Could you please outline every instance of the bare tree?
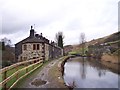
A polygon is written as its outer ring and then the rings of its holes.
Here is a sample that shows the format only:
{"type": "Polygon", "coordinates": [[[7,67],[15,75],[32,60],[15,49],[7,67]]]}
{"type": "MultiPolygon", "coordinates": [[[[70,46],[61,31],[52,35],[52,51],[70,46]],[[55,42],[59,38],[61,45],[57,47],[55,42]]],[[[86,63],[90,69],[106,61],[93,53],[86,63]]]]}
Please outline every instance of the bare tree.
{"type": "Polygon", "coordinates": [[[1,38],[1,42],[4,42],[6,46],[11,46],[12,45],[11,40],[5,37],[2,39],[1,38]]]}
{"type": "Polygon", "coordinates": [[[85,33],[81,33],[80,36],[80,45],[82,45],[82,53],[84,56],[85,48],[85,41],[86,43],[85,33]]]}

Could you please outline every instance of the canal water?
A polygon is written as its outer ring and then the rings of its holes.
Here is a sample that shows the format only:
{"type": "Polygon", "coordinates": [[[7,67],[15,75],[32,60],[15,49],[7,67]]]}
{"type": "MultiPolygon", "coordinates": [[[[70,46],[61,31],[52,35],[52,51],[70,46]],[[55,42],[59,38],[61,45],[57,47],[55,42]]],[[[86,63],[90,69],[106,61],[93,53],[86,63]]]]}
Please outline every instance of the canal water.
{"type": "Polygon", "coordinates": [[[114,72],[114,73],[101,64],[99,63],[95,60],[89,60],[88,58],[76,57],[77,58],[72,58],[68,59],[64,66],[64,80],[67,86],[69,86],[75,88],[118,88],[118,76],[119,76],[118,74],[114,72]]]}

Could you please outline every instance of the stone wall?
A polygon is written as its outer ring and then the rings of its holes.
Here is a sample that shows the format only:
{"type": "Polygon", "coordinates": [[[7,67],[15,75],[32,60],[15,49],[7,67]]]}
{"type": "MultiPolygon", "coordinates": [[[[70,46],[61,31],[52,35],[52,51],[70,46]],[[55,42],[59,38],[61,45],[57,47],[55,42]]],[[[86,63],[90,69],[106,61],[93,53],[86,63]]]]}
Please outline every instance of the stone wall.
{"type": "Polygon", "coordinates": [[[61,47],[54,46],[46,43],[25,43],[23,44],[22,45],[22,54],[19,55],[19,57],[18,61],[23,61],[32,59],[37,58],[41,58],[41,60],[47,60],[57,58],[63,55],[63,49],[59,48],[61,47]],[[36,45],[36,49],[34,51],[33,49],[33,45],[36,45]],[[39,44],[39,50],[37,50],[37,45],[39,44]],[[26,48],[25,50],[25,46],[26,44],[26,48]]]}
{"type": "Polygon", "coordinates": [[[43,56],[42,49],[42,44],[41,43],[25,43],[27,44],[22,44],[22,53],[19,57],[19,61],[21,60],[24,61],[22,60],[27,60],[35,58],[42,57],[43,56]],[[38,44],[39,44],[39,50],[33,50],[33,44],[37,45],[38,44]],[[25,49],[24,51],[24,45],[28,46],[27,47],[26,51],[25,49]]]}
{"type": "Polygon", "coordinates": [[[48,60],[49,58],[49,44],[45,44],[45,60],[48,60]]]}

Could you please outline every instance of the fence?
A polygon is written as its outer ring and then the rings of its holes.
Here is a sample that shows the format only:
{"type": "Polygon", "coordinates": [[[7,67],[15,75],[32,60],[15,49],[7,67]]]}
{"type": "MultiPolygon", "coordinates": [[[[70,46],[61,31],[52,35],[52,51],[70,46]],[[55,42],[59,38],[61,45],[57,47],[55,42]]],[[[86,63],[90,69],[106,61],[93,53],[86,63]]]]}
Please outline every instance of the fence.
{"type": "Polygon", "coordinates": [[[0,82],[0,89],[5,90],[11,90],[9,89],[13,88],[14,85],[21,79],[32,72],[33,71],[39,67],[43,64],[43,60],[40,59],[40,58],[36,58],[38,59],[35,59],[27,61],[20,62],[4,68],[0,70],[1,81],[0,82]]]}

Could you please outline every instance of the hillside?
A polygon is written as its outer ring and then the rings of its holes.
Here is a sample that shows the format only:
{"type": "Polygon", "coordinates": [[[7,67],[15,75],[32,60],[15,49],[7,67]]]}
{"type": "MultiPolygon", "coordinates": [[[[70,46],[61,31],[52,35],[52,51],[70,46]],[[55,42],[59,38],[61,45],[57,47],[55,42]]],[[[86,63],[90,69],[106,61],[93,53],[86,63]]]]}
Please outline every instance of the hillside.
{"type": "MultiPolygon", "coordinates": [[[[112,43],[115,44],[116,42],[116,45],[120,44],[120,38],[119,40],[120,36],[120,32],[115,32],[117,33],[114,33],[110,35],[100,38],[91,40],[92,41],[86,42],[86,46],[93,45],[97,44],[95,43],[101,44],[105,43],[112,44],[112,43]]],[[[81,45],[72,45],[73,47],[72,51],[79,51],[77,50],[81,48],[81,45]]]]}
{"type": "MultiPolygon", "coordinates": [[[[110,35],[100,38],[91,40],[91,41],[85,43],[86,47],[84,50],[85,51],[87,51],[90,56],[91,54],[96,57],[100,59],[102,60],[100,61],[104,61],[114,63],[120,63],[119,59],[117,58],[120,58],[120,46],[119,48],[120,44],[120,38],[119,40],[120,36],[120,32],[115,32],[117,33],[114,33],[110,35]],[[94,48],[89,48],[87,47],[91,46],[94,48]],[[91,49],[92,49],[92,53],[91,50],[91,49]],[[99,46],[100,44],[100,48],[99,46]]],[[[82,49],[81,45],[72,45],[72,47],[73,47],[71,51],[73,52],[71,53],[79,53],[81,54],[82,49]]]]}
{"type": "Polygon", "coordinates": [[[94,39],[86,43],[88,45],[92,45],[97,43],[101,44],[111,42],[119,41],[120,39],[119,40],[120,36],[120,31],[115,33],[114,33],[110,35],[100,38],[96,39],[94,39]]]}

